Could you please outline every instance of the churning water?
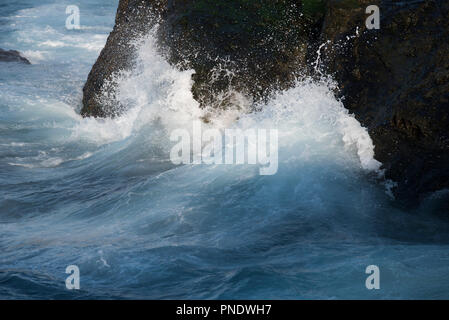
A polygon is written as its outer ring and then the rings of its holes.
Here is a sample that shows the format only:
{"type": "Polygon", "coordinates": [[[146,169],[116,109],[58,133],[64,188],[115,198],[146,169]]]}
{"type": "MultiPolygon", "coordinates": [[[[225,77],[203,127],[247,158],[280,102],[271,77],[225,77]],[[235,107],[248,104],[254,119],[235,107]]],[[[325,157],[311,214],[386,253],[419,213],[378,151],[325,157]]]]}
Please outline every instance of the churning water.
{"type": "Polygon", "coordinates": [[[142,39],[135,71],[117,77],[117,99],[128,106],[128,112],[114,119],[84,119],[79,116],[83,84],[112,27],[118,1],[86,0],[80,5],[82,30],[65,30],[65,1],[22,0],[0,5],[0,48],[20,50],[33,64],[0,63],[0,298],[270,298],[303,299],[326,298],[449,298],[449,224],[437,214],[441,192],[433,195],[418,209],[406,213],[395,207],[387,183],[380,178],[379,163],[373,159],[374,147],[367,132],[332,94],[332,83],[305,81],[286,91],[278,93],[257,113],[236,115],[235,110],[219,114],[206,126],[218,128],[276,128],[279,133],[279,169],[275,176],[261,176],[255,165],[173,165],[169,159],[171,130],[182,128],[190,130],[193,122],[204,115],[190,92],[192,71],[180,71],[168,64],[156,51],[151,35],[142,39]],[[69,291],[65,286],[67,265],[78,265],[81,275],[81,290],[69,291]],[[367,290],[365,268],[376,264],[381,270],[380,290],[367,290]]]}

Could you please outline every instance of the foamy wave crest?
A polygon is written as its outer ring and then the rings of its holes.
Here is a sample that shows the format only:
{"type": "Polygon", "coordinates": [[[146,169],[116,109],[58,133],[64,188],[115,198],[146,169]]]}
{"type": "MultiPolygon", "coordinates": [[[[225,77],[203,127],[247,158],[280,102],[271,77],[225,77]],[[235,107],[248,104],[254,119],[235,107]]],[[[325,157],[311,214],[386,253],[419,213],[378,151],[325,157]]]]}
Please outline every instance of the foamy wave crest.
{"type": "Polygon", "coordinates": [[[289,150],[288,155],[293,158],[298,157],[305,161],[318,157],[325,156],[335,160],[350,159],[355,160],[352,156],[357,155],[360,166],[365,170],[378,171],[382,164],[374,159],[374,146],[367,131],[344,107],[342,103],[336,99],[333,93],[333,83],[328,80],[317,82],[307,80],[297,83],[295,87],[277,94],[267,103],[258,107],[263,111],[256,113],[248,114],[239,120],[239,126],[246,128],[253,127],[278,128],[280,137],[280,147],[289,150]]]}

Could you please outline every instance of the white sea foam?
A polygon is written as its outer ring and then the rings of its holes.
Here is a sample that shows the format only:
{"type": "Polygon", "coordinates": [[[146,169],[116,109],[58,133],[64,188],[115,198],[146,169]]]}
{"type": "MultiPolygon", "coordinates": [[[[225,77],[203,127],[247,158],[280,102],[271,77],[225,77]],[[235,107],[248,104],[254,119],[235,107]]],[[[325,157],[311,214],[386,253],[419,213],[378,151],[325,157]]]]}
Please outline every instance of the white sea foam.
{"type": "Polygon", "coordinates": [[[49,53],[45,51],[35,50],[27,50],[23,52],[22,51],[22,55],[29,60],[32,64],[38,63],[47,59],[46,56],[49,53]]]}
{"type": "MultiPolygon", "coordinates": [[[[335,98],[332,90],[334,85],[330,80],[320,82],[304,81],[297,83],[295,87],[277,94],[267,103],[260,106],[262,112],[245,113],[241,111],[231,110],[210,115],[211,123],[204,126],[222,129],[232,127],[241,129],[256,128],[278,129],[280,137],[280,149],[296,146],[287,153],[292,157],[300,155],[325,154],[337,161],[341,158],[352,154],[357,157],[361,168],[370,171],[378,171],[381,164],[374,159],[374,146],[366,129],[345,109],[343,104],[335,98]]],[[[197,121],[211,110],[202,110],[191,94],[192,79],[193,70],[181,71],[170,65],[157,51],[154,38],[150,35],[135,45],[138,49],[138,57],[133,71],[116,74],[113,80],[107,84],[106,93],[102,96],[103,102],[112,108],[122,106],[126,108],[122,115],[113,119],[82,119],[75,128],[75,135],[83,136],[99,143],[105,143],[126,138],[152,122],[159,121],[168,132],[179,128],[191,130],[193,121],[197,121]]],[[[248,106],[242,105],[244,111],[248,106]]]]}
{"type": "Polygon", "coordinates": [[[13,42],[8,42],[8,46],[15,48],[20,51],[33,63],[37,64],[43,61],[53,61],[58,58],[67,63],[68,58],[72,58],[86,52],[95,57],[104,46],[111,26],[104,25],[102,18],[91,16],[91,12],[87,9],[82,10],[82,24],[80,29],[75,31],[65,29],[65,9],[67,5],[62,3],[53,3],[51,4],[43,4],[37,7],[22,9],[15,15],[7,17],[8,24],[15,27],[14,33],[13,42]]]}

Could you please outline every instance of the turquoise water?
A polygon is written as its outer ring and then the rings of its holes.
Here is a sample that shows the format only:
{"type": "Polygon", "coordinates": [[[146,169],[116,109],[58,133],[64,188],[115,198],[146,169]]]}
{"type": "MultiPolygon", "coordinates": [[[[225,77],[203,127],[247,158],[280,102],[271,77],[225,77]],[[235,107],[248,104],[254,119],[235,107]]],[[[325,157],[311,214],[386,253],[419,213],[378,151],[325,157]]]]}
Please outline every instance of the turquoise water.
{"type": "Polygon", "coordinates": [[[273,97],[258,114],[241,115],[238,121],[234,112],[216,115],[210,127],[275,128],[279,131],[279,170],[275,176],[260,176],[257,165],[194,165],[174,166],[169,159],[171,130],[182,128],[190,130],[194,120],[203,115],[190,93],[190,71],[182,72],[168,65],[155,49],[151,35],[142,38],[134,72],[117,76],[117,99],[128,106],[128,112],[113,120],[82,119],[78,114],[81,107],[82,86],[113,25],[117,1],[92,0],[80,2],[81,30],[65,30],[65,8],[70,2],[19,0],[14,3],[0,4],[0,48],[20,50],[33,64],[0,63],[0,299],[25,298],[80,299],[113,298],[286,299],[449,298],[449,224],[440,208],[445,192],[432,195],[417,210],[405,211],[396,207],[388,189],[389,183],[379,178],[378,163],[372,158],[373,146],[366,132],[333,96],[328,82],[303,82],[273,97]],[[78,265],[81,277],[81,290],[66,290],[67,265],[78,265]],[[380,269],[380,290],[367,290],[365,268],[376,264],[380,269]]]}

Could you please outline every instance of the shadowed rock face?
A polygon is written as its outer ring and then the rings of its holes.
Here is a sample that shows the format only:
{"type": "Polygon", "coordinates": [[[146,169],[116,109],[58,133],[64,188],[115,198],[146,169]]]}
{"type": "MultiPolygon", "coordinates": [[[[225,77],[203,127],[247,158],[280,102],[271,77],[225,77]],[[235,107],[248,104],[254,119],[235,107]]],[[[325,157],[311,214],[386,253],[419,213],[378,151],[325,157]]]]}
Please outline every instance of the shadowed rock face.
{"type": "Polygon", "coordinates": [[[82,115],[99,117],[114,116],[115,112],[102,105],[98,98],[104,83],[115,72],[132,68],[133,52],[131,42],[134,37],[146,33],[159,21],[159,45],[169,61],[182,69],[191,68],[195,69],[193,92],[195,98],[203,105],[225,108],[232,104],[232,96],[217,100],[218,95],[232,88],[257,100],[266,98],[272,90],[287,88],[296,76],[313,73],[309,66],[319,45],[331,40],[320,52],[326,71],[334,76],[340,87],[338,95],[342,97],[346,106],[369,131],[375,145],[375,157],[384,164],[387,177],[397,182],[396,196],[410,205],[427,193],[449,187],[449,40],[449,3],[444,0],[409,1],[365,0],[305,0],[301,1],[245,0],[158,0],[120,0],[115,26],[85,85],[82,115]],[[381,30],[365,30],[366,6],[376,4],[380,7],[381,30]],[[226,66],[236,74],[231,78],[214,71],[225,60],[233,61],[226,66]]]}
{"type": "Polygon", "coordinates": [[[31,64],[29,60],[21,56],[19,52],[14,50],[9,50],[9,51],[1,49],[0,50],[0,62],[18,62],[26,64],[31,64]]]}
{"type": "Polygon", "coordinates": [[[419,200],[419,196],[429,192],[449,187],[449,6],[449,2],[441,0],[429,1],[361,1],[330,1],[323,26],[322,39],[331,39],[332,43],[326,51],[328,69],[339,83],[346,108],[353,112],[361,123],[368,128],[375,145],[375,157],[384,164],[387,177],[399,183],[396,192],[397,198],[405,200],[409,203],[419,200]],[[364,27],[366,18],[365,7],[371,4],[377,4],[380,9],[381,24],[379,30],[368,30],[364,27]],[[353,36],[358,25],[360,32],[360,36],[347,41],[347,36],[353,36]]]}

